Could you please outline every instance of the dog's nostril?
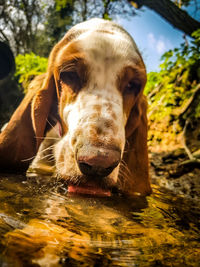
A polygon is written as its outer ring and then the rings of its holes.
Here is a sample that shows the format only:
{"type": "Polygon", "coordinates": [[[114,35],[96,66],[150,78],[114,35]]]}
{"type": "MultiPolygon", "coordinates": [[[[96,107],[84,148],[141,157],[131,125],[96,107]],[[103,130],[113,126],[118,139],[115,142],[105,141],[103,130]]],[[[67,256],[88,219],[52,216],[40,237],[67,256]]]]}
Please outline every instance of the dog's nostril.
{"type": "Polygon", "coordinates": [[[112,170],[116,167],[113,166],[111,167],[109,167],[105,169],[105,170],[109,172],[109,171],[112,172],[112,170]]]}
{"type": "Polygon", "coordinates": [[[92,166],[86,163],[82,162],[78,162],[79,168],[82,173],[88,175],[90,174],[91,176],[92,172],[92,166]]]}
{"type": "Polygon", "coordinates": [[[85,175],[89,176],[96,175],[94,176],[104,177],[109,175],[118,164],[119,162],[114,164],[114,165],[107,168],[106,168],[99,166],[92,165],[94,166],[92,166],[86,163],[82,162],[78,162],[79,168],[81,172],[85,175]]]}

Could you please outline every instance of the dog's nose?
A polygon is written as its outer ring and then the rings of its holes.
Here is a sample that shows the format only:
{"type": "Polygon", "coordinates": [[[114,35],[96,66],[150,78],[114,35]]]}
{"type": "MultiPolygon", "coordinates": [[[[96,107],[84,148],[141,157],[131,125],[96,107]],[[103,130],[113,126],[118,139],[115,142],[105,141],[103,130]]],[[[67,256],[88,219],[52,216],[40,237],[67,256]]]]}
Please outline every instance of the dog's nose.
{"type": "Polygon", "coordinates": [[[80,148],[77,154],[77,162],[80,170],[84,175],[91,176],[96,175],[94,176],[104,177],[109,175],[119,163],[121,158],[121,154],[119,149],[108,149],[101,147],[90,146],[87,146],[80,148]]]}

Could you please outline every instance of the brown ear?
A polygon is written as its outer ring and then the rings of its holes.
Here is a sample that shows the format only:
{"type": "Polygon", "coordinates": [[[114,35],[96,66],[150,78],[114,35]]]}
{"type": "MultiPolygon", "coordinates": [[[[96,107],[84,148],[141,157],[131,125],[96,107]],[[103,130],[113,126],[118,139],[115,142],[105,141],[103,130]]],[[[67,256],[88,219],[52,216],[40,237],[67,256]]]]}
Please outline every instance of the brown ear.
{"type": "MultiPolygon", "coordinates": [[[[127,136],[123,160],[125,164],[124,169],[128,167],[128,171],[126,170],[125,181],[125,192],[126,190],[131,194],[135,194],[139,193],[143,195],[151,194],[151,189],[149,175],[148,151],[147,148],[147,115],[146,117],[147,105],[146,100],[143,95],[138,104],[132,109],[126,129],[126,134],[127,136]]],[[[123,172],[123,164],[122,166],[122,174],[123,172]]]]}
{"type": "Polygon", "coordinates": [[[38,151],[39,146],[41,143],[44,136],[46,125],[48,121],[48,116],[49,114],[54,101],[56,100],[56,89],[53,75],[52,74],[51,76],[44,79],[42,88],[38,90],[33,98],[31,105],[31,116],[33,128],[35,134],[36,142],[36,147],[38,151]]]}
{"type": "Polygon", "coordinates": [[[41,138],[44,136],[44,132],[46,125],[46,121],[51,107],[53,96],[55,89],[53,78],[52,76],[47,77],[46,74],[36,77],[30,85],[29,91],[17,109],[14,113],[5,129],[0,135],[0,170],[7,170],[5,171],[14,170],[25,170],[36,153],[39,145],[42,140],[41,138]]]}

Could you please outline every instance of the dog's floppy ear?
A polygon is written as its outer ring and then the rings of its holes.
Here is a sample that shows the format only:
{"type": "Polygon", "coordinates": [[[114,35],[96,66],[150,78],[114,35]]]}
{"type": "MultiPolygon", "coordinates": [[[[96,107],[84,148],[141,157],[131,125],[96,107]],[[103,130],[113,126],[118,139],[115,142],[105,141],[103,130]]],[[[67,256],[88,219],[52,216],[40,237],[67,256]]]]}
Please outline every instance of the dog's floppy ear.
{"type": "MultiPolygon", "coordinates": [[[[53,74],[44,78],[43,85],[40,89],[36,91],[36,93],[33,98],[31,105],[31,116],[33,128],[35,134],[36,140],[36,149],[38,150],[39,146],[41,143],[44,136],[44,134],[49,114],[54,101],[56,100],[56,88],[54,79],[53,74]]],[[[32,86],[34,89],[34,84],[32,86]]]]}
{"type": "Polygon", "coordinates": [[[0,135],[0,170],[25,170],[28,166],[31,160],[35,155],[44,135],[47,119],[48,115],[50,111],[54,95],[56,91],[55,86],[53,75],[49,73],[38,76],[35,78],[31,84],[27,94],[17,109],[14,113],[6,127],[0,135]]]}
{"type": "Polygon", "coordinates": [[[146,100],[143,95],[138,101],[131,111],[127,124],[126,129],[126,142],[123,160],[125,163],[125,168],[128,167],[128,172],[125,176],[129,177],[127,181],[126,180],[128,178],[125,178],[125,187],[127,187],[127,191],[131,193],[137,194],[138,193],[142,195],[146,195],[151,193],[151,189],[149,177],[149,169],[147,143],[147,118],[146,114],[147,110],[147,104],[146,100]]]}

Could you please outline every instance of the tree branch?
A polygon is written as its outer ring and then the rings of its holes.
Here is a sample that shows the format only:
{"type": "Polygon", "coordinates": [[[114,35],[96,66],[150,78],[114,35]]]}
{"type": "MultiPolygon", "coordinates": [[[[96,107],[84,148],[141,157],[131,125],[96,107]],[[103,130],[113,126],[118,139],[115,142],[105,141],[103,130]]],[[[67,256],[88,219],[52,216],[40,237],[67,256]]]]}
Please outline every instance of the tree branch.
{"type": "MultiPolygon", "coordinates": [[[[192,33],[196,30],[200,28],[200,22],[199,22],[194,19],[185,11],[176,6],[172,1],[168,0],[134,0],[134,1],[140,9],[143,5],[151,9],[157,13],[170,23],[172,26],[178,29],[191,36],[192,33]]],[[[132,2],[134,2],[130,0],[126,0],[131,3],[132,2]]]]}
{"type": "Polygon", "coordinates": [[[198,84],[195,89],[192,95],[189,99],[187,103],[184,107],[180,114],[179,113],[179,118],[181,118],[182,120],[183,115],[187,112],[192,105],[193,103],[197,98],[200,93],[200,84],[198,84]]]}

